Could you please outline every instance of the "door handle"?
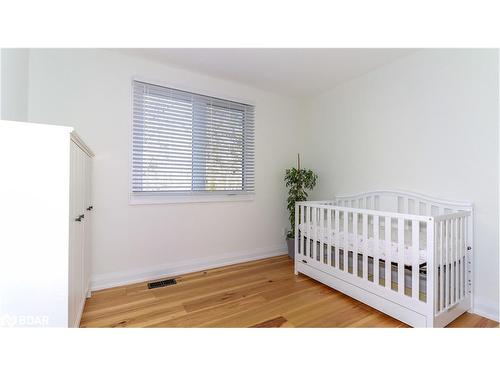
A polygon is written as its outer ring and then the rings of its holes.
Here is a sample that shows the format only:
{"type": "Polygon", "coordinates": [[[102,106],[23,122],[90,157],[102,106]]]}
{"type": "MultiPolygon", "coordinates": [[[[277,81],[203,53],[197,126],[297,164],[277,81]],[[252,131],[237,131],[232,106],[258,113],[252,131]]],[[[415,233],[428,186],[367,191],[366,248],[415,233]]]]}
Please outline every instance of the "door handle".
{"type": "Polygon", "coordinates": [[[75,220],[76,221],[81,222],[81,221],[84,217],[84,215],[82,214],[78,216],[75,220]]]}
{"type": "Polygon", "coordinates": [[[91,211],[93,208],[93,206],[89,206],[88,208],[87,206],[87,211],[91,211]]]}

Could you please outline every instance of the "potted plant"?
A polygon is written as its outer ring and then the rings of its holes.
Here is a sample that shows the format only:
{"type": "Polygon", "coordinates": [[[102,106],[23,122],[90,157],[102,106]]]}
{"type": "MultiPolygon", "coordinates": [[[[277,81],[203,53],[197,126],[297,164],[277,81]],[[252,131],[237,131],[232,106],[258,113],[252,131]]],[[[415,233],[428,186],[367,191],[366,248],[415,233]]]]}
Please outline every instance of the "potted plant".
{"type": "Polygon", "coordinates": [[[311,190],[316,186],[317,175],[312,170],[300,169],[300,156],[298,153],[297,164],[297,168],[286,169],[285,176],[286,187],[290,188],[289,189],[287,203],[287,208],[289,212],[290,230],[288,231],[286,236],[288,249],[288,254],[293,260],[295,251],[294,247],[295,229],[295,203],[301,201],[306,201],[308,196],[307,190],[311,190]]]}

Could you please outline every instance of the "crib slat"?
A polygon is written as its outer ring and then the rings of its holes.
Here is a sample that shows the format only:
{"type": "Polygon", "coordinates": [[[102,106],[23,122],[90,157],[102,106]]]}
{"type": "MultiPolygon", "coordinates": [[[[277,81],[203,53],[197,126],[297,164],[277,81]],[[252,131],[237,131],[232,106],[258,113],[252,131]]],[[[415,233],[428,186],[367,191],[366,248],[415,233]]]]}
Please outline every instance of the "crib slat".
{"type": "Polygon", "coordinates": [[[362,275],[363,279],[368,280],[368,215],[364,212],[362,215],[363,229],[362,227],[363,235],[363,255],[362,259],[363,261],[363,271],[362,275]]]}
{"type": "Polygon", "coordinates": [[[445,271],[444,292],[444,308],[447,308],[449,303],[449,276],[450,272],[449,261],[449,237],[450,231],[449,220],[445,220],[446,227],[445,228],[445,271]]]}
{"type": "Polygon", "coordinates": [[[452,243],[452,261],[451,268],[453,272],[452,275],[453,278],[452,283],[452,289],[451,293],[452,295],[453,303],[457,303],[456,289],[457,285],[456,284],[456,278],[457,270],[455,266],[456,255],[457,249],[457,227],[456,225],[457,221],[456,219],[452,219],[453,234],[452,243]]]}
{"type": "Polygon", "coordinates": [[[466,270],[467,264],[466,257],[467,251],[466,246],[467,248],[466,235],[467,233],[466,228],[467,218],[463,218],[462,223],[462,252],[461,257],[462,263],[461,267],[462,273],[462,297],[463,299],[466,295],[467,285],[467,274],[466,270]]]}
{"type": "Polygon", "coordinates": [[[418,300],[419,298],[419,256],[420,246],[419,242],[420,228],[420,222],[416,220],[412,220],[412,274],[411,272],[412,278],[412,298],[418,300]]]}
{"type": "Polygon", "coordinates": [[[314,238],[313,245],[313,259],[315,262],[317,258],[317,254],[318,248],[317,250],[318,232],[318,210],[315,206],[313,209],[313,232],[314,230],[313,237],[314,238]]]}
{"type": "Polygon", "coordinates": [[[334,212],[335,216],[334,220],[335,222],[335,233],[334,231],[335,237],[335,267],[340,270],[339,256],[340,252],[339,250],[340,240],[340,236],[339,215],[339,210],[335,210],[334,212]]]}
{"type": "Polygon", "coordinates": [[[465,291],[465,287],[467,276],[465,272],[465,256],[466,252],[465,235],[465,223],[467,220],[467,218],[462,218],[462,251],[460,257],[461,263],[462,261],[460,269],[462,270],[462,298],[464,298],[466,294],[465,291]]]}
{"type": "Polygon", "coordinates": [[[299,220],[300,210],[300,206],[297,202],[295,205],[295,224],[294,222],[295,228],[294,248],[294,256],[296,259],[297,255],[296,252],[300,253],[299,242],[299,220]]]}
{"type": "Polygon", "coordinates": [[[379,285],[379,230],[380,232],[379,223],[379,216],[374,214],[373,221],[374,244],[373,259],[373,282],[377,285],[379,285]]]}
{"type": "Polygon", "coordinates": [[[344,228],[344,250],[343,254],[344,262],[344,269],[347,273],[348,271],[348,250],[349,248],[348,243],[349,239],[348,224],[348,212],[344,211],[343,210],[344,228]]]}
{"type": "Polygon", "coordinates": [[[439,282],[440,292],[440,310],[443,310],[445,306],[444,301],[444,258],[444,226],[444,222],[440,220],[440,242],[439,246],[440,250],[440,259],[439,263],[440,269],[440,278],[439,282]]]}
{"type": "Polygon", "coordinates": [[[304,255],[304,243],[305,245],[304,238],[304,228],[305,230],[304,213],[305,207],[304,205],[300,205],[300,224],[302,224],[302,229],[300,237],[299,252],[300,254],[304,255]]]}
{"type": "Polygon", "coordinates": [[[462,242],[461,247],[461,260],[462,282],[462,298],[464,298],[466,294],[466,281],[465,264],[466,246],[465,237],[466,233],[465,228],[466,218],[462,218],[462,234],[461,238],[462,242]]]}
{"type": "MultiPolygon", "coordinates": [[[[427,232],[427,239],[425,251],[426,251],[426,258],[430,259],[427,264],[427,268],[426,283],[431,283],[433,291],[431,296],[426,296],[426,301],[429,305],[428,306],[434,316],[436,315],[439,309],[438,302],[438,285],[439,287],[438,270],[439,258],[437,254],[438,245],[437,242],[437,235],[436,231],[439,231],[435,225],[435,223],[432,219],[431,221],[427,223],[427,230],[432,224],[432,238],[427,232]]],[[[428,286],[427,289],[431,289],[428,286]]]]}
{"type": "Polygon", "coordinates": [[[318,207],[317,210],[317,230],[316,253],[316,258],[317,262],[321,262],[321,256],[322,252],[321,243],[323,235],[323,229],[321,219],[321,213],[323,212],[323,208],[318,207]]]}
{"type": "Polygon", "coordinates": [[[426,302],[429,316],[430,314],[434,320],[434,311],[436,303],[436,296],[437,284],[435,281],[435,277],[437,270],[434,263],[435,258],[434,229],[434,221],[431,217],[427,222],[426,229],[426,241],[427,263],[427,272],[426,295],[426,302]]]}
{"type": "Polygon", "coordinates": [[[405,288],[404,285],[404,218],[398,218],[398,292],[404,295],[405,288]]]}
{"type": "Polygon", "coordinates": [[[449,268],[449,305],[452,305],[454,303],[453,292],[454,283],[453,256],[453,250],[454,234],[453,219],[450,219],[450,229],[449,250],[449,262],[448,260],[449,268]]]}
{"type": "Polygon", "coordinates": [[[450,262],[449,260],[450,266],[450,305],[454,304],[455,301],[454,296],[454,282],[455,278],[454,261],[454,247],[455,233],[454,220],[450,218],[450,262]]]}
{"type": "Polygon", "coordinates": [[[459,258],[459,227],[458,219],[459,218],[455,219],[455,250],[454,259],[455,281],[455,287],[454,291],[455,301],[456,303],[459,299],[459,264],[458,260],[459,258]]]}
{"type": "Polygon", "coordinates": [[[358,237],[358,213],[354,212],[353,215],[353,240],[354,244],[353,249],[353,275],[358,276],[358,248],[359,244],[358,237]]]}
{"type": "Polygon", "coordinates": [[[467,223],[468,219],[464,218],[462,223],[463,227],[463,252],[462,256],[463,264],[463,296],[464,298],[467,294],[467,281],[468,277],[467,270],[467,223]]]}
{"type": "Polygon", "coordinates": [[[457,299],[456,292],[456,286],[457,288],[456,281],[456,270],[455,265],[457,246],[457,228],[456,224],[457,220],[456,219],[452,219],[452,225],[453,229],[452,234],[453,232],[452,245],[452,260],[451,264],[452,274],[452,285],[451,296],[452,294],[453,303],[456,303],[457,299]]]}
{"type": "Polygon", "coordinates": [[[462,258],[462,218],[458,218],[458,246],[457,265],[456,265],[458,272],[458,287],[457,285],[458,299],[462,299],[462,282],[463,278],[462,269],[462,263],[463,265],[462,258]]]}
{"type": "Polygon", "coordinates": [[[385,220],[385,240],[386,244],[385,255],[385,287],[390,290],[392,286],[391,263],[391,224],[392,218],[386,215],[385,220]]]}
{"type": "Polygon", "coordinates": [[[464,279],[465,277],[464,283],[465,287],[464,292],[465,296],[469,294],[469,279],[470,281],[472,275],[470,274],[471,270],[468,268],[470,267],[469,260],[468,241],[469,241],[468,237],[469,233],[469,220],[465,219],[467,220],[464,220],[464,279]]]}
{"type": "Polygon", "coordinates": [[[310,252],[310,234],[311,230],[310,225],[311,227],[310,216],[310,212],[311,208],[310,207],[306,207],[305,215],[306,217],[306,223],[305,221],[306,226],[305,231],[307,236],[307,240],[305,242],[305,253],[302,255],[306,256],[309,256],[310,252]]]}
{"type": "Polygon", "coordinates": [[[324,220],[324,208],[320,208],[319,210],[320,216],[320,224],[319,222],[320,230],[320,235],[319,254],[319,261],[320,263],[324,263],[324,253],[323,255],[324,249],[324,237],[325,233],[324,220]]]}
{"type": "Polygon", "coordinates": [[[468,244],[469,238],[469,223],[470,222],[466,221],[465,226],[465,236],[466,258],[466,262],[465,260],[466,269],[465,273],[466,277],[466,294],[467,296],[470,292],[469,280],[471,279],[472,275],[472,265],[470,260],[469,259],[471,255],[469,249],[468,251],[469,242],[468,244]]]}
{"type": "Polygon", "coordinates": [[[327,256],[327,263],[330,267],[332,263],[331,257],[332,241],[332,219],[331,214],[332,216],[332,211],[329,207],[327,210],[327,231],[328,235],[327,256]]]}
{"type": "Polygon", "coordinates": [[[309,256],[311,235],[311,207],[306,207],[306,232],[305,245],[305,249],[304,256],[309,256]]]}

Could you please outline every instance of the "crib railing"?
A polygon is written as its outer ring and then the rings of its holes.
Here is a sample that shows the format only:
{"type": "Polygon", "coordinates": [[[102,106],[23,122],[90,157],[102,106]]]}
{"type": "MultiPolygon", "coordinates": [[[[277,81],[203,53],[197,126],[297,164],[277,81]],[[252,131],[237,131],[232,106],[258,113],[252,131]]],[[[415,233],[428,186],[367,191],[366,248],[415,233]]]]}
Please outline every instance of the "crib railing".
{"type": "Polygon", "coordinates": [[[403,214],[347,207],[334,206],[332,202],[299,202],[296,217],[298,221],[296,243],[297,255],[307,262],[320,267],[330,267],[351,277],[359,279],[373,285],[377,291],[385,287],[386,294],[398,294],[420,302],[432,295],[432,290],[420,290],[420,275],[423,271],[419,248],[424,248],[426,254],[432,254],[433,250],[434,223],[432,217],[403,214]],[[405,273],[411,274],[409,285],[405,289],[405,273]],[[427,233],[421,244],[421,227],[427,233]],[[418,249],[408,254],[408,249],[418,249]]]}
{"type": "Polygon", "coordinates": [[[472,211],[472,204],[468,202],[460,202],[435,198],[412,192],[392,190],[381,190],[355,194],[338,195],[335,201],[335,205],[349,207],[372,209],[378,210],[382,207],[386,210],[401,213],[434,216],[444,215],[459,211],[472,211]]]}
{"type": "Polygon", "coordinates": [[[467,219],[471,212],[461,211],[460,212],[438,216],[435,220],[436,231],[435,272],[436,276],[435,285],[436,302],[435,307],[435,312],[436,316],[445,311],[452,308],[471,293],[471,282],[472,278],[471,255],[467,253],[472,250],[468,243],[469,224],[467,219]]]}

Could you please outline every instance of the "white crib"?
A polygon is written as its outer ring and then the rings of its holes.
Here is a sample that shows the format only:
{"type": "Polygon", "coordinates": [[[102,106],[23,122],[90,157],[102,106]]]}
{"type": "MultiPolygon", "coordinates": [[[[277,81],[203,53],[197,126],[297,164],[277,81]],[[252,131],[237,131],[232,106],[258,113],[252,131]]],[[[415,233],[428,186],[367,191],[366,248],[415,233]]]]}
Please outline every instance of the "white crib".
{"type": "Polygon", "coordinates": [[[469,203],[446,201],[404,191],[375,191],[366,193],[339,195],[332,201],[318,201],[300,202],[296,203],[295,238],[295,272],[304,274],[369,305],[414,327],[443,327],[471,308],[472,288],[473,205],[469,203]]]}

